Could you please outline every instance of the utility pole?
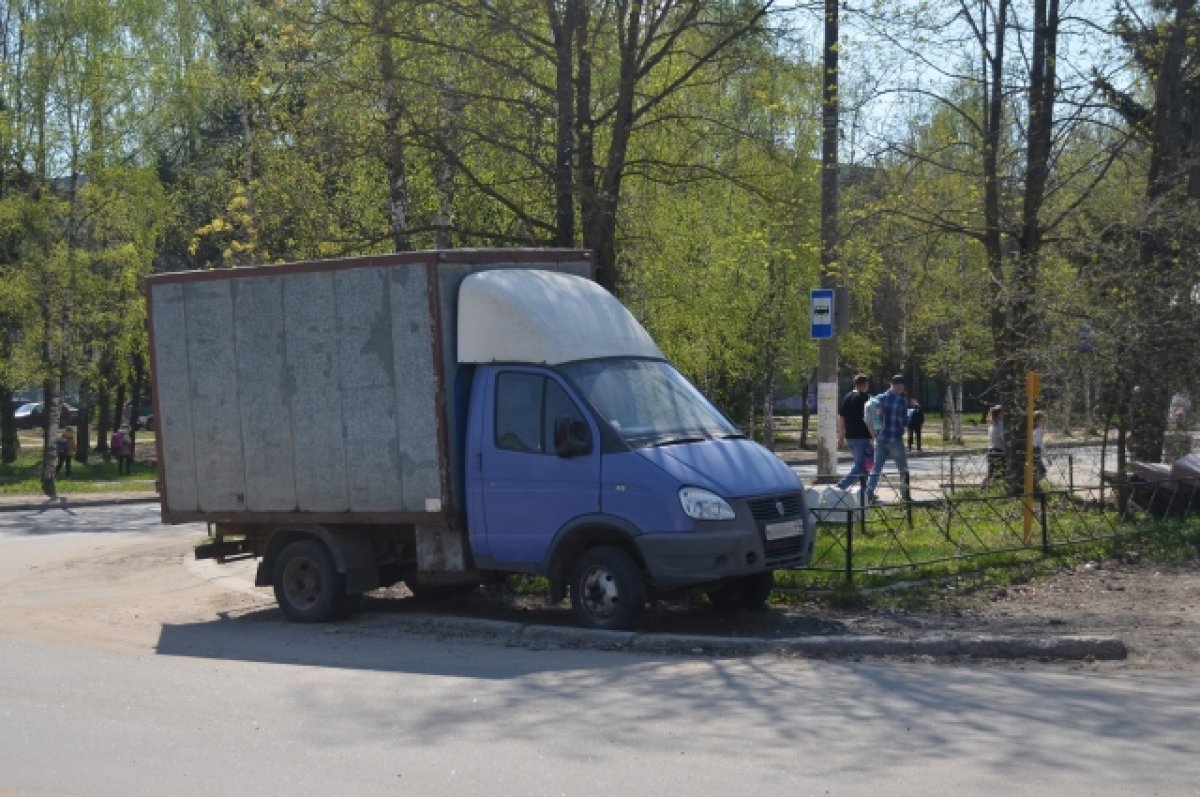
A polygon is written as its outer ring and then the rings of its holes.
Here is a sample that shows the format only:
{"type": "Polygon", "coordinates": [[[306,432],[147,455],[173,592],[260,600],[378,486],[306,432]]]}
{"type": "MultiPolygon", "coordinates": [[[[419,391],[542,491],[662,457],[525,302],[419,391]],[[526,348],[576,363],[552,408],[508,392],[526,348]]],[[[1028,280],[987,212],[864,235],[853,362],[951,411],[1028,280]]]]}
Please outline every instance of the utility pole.
{"type": "MultiPolygon", "coordinates": [[[[839,108],[838,86],[839,82],[838,50],[839,46],[839,0],[825,0],[822,112],[821,247],[821,289],[836,288],[836,269],[839,245],[838,224],[839,196],[838,176],[839,108]]],[[[818,482],[835,482],[837,474],[837,450],[838,358],[837,339],[835,335],[819,341],[817,383],[818,448],[817,452],[818,482]]],[[[835,308],[834,313],[844,313],[846,308],[835,308]]]]}

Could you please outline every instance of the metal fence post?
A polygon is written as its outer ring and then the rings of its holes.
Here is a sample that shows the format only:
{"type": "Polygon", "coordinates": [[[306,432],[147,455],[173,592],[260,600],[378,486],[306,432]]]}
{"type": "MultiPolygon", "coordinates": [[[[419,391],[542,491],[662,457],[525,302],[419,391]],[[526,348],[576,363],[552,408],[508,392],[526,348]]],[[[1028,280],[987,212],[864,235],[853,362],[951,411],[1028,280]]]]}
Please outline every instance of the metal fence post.
{"type": "MultiPolygon", "coordinates": [[[[853,541],[854,509],[847,509],[846,520],[846,551],[845,582],[847,589],[853,589],[853,541]]],[[[861,506],[861,499],[860,506],[858,510],[865,514],[865,507],[861,506]]]]}
{"type": "Polygon", "coordinates": [[[911,531],[913,527],[913,518],[912,497],[910,479],[910,475],[908,471],[901,473],[905,500],[907,523],[911,531]]]}
{"type": "Polygon", "coordinates": [[[952,495],[955,491],[955,455],[951,454],[949,458],[949,488],[952,495]]]}
{"type": "Polygon", "coordinates": [[[1073,454],[1068,454],[1068,480],[1069,490],[1073,495],[1075,490],[1074,485],[1074,459],[1073,454]]]}

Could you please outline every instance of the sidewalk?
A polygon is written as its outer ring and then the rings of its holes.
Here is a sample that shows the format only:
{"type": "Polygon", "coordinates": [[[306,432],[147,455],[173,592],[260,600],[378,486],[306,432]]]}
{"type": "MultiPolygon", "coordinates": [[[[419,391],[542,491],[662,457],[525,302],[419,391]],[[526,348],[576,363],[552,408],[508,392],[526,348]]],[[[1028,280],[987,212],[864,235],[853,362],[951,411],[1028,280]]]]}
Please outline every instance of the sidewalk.
{"type": "Polygon", "coordinates": [[[103,492],[72,492],[68,483],[56,499],[50,499],[42,494],[24,494],[16,495],[0,494],[0,511],[33,511],[57,508],[112,505],[134,503],[158,503],[159,497],[151,484],[147,490],[103,492]]]}

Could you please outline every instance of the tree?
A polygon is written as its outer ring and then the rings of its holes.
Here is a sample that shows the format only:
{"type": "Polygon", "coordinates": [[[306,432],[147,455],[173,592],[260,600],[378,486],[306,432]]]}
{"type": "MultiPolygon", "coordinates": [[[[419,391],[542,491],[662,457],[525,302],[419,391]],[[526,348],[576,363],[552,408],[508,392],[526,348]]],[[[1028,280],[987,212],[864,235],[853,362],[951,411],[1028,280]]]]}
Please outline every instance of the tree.
{"type": "Polygon", "coordinates": [[[1153,19],[1140,20],[1132,3],[1121,4],[1115,27],[1144,77],[1149,91],[1149,105],[1132,93],[1120,91],[1102,77],[1097,81],[1134,132],[1148,149],[1144,212],[1136,228],[1128,231],[1136,240],[1137,276],[1132,279],[1129,307],[1134,327],[1124,339],[1122,378],[1117,390],[1130,435],[1130,453],[1136,460],[1157,461],[1162,457],[1168,407],[1173,392],[1192,388],[1198,364],[1198,287],[1200,283],[1200,101],[1200,13],[1195,0],[1161,0],[1151,3],[1153,19]]]}
{"type": "MultiPolygon", "coordinates": [[[[1109,121],[1094,101],[1092,83],[1081,80],[1082,68],[1062,52],[1064,14],[1057,0],[1032,0],[1028,4],[1001,0],[976,4],[961,2],[952,7],[913,6],[902,19],[916,32],[911,41],[891,40],[909,63],[904,73],[918,76],[912,83],[886,83],[888,96],[907,97],[916,111],[931,105],[953,114],[962,122],[963,138],[918,150],[906,148],[888,159],[906,167],[922,159],[979,186],[975,213],[949,212],[946,203],[910,204],[904,212],[910,223],[926,223],[930,231],[966,236],[983,248],[996,395],[1011,420],[1006,426],[1007,478],[1010,489],[1019,489],[1025,447],[1024,386],[1026,372],[1043,369],[1053,354],[1046,346],[1052,326],[1063,321],[1046,316],[1048,241],[1058,248],[1057,235],[1109,170],[1118,150],[1093,149],[1094,161],[1062,168],[1061,158],[1087,129],[1104,129],[1109,121]],[[960,41],[970,41],[971,50],[958,51],[960,41]],[[972,153],[972,163],[963,163],[963,153],[972,153]]],[[[1072,16],[1071,23],[1087,31],[1087,20],[1072,16]]],[[[886,41],[889,33],[877,26],[873,31],[886,41]]]]}
{"type": "Polygon", "coordinates": [[[764,441],[772,443],[775,398],[797,387],[815,364],[815,351],[807,337],[806,317],[800,311],[819,272],[819,251],[812,243],[819,228],[818,166],[812,152],[818,129],[810,112],[819,104],[819,71],[790,57],[762,52],[746,59],[746,69],[726,80],[672,99],[665,110],[677,119],[689,119],[669,136],[643,137],[629,150],[636,167],[628,183],[620,224],[626,277],[623,285],[626,302],[645,323],[673,362],[747,430],[762,428],[764,441]],[[676,165],[686,160],[694,165],[690,171],[676,165]]]}

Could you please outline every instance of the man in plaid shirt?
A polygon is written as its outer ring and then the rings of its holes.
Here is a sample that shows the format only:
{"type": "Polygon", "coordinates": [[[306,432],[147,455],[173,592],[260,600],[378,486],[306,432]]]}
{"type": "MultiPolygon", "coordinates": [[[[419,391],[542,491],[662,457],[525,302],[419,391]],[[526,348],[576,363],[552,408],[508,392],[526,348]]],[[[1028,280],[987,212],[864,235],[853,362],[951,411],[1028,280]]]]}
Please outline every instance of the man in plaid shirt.
{"type": "MultiPolygon", "coordinates": [[[[882,416],[882,428],[875,437],[875,455],[874,466],[866,486],[866,499],[868,503],[875,500],[875,492],[884,464],[890,459],[894,460],[903,480],[908,472],[907,455],[903,439],[906,430],[907,418],[907,401],[905,395],[905,379],[900,373],[892,377],[890,389],[878,397],[879,410],[882,416]]],[[[902,487],[905,499],[909,498],[906,487],[902,487]]]]}

